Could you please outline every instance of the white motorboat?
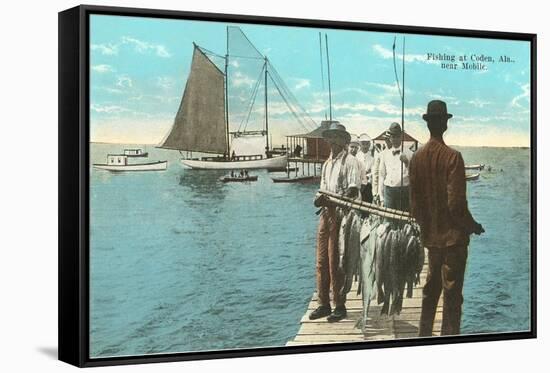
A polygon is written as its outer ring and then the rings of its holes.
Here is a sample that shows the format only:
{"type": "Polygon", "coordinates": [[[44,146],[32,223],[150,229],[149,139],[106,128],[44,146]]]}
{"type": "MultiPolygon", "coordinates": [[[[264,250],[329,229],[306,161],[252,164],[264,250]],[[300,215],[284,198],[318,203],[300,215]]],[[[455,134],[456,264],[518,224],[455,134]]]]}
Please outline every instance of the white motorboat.
{"type": "Polygon", "coordinates": [[[148,152],[144,152],[142,149],[138,148],[134,149],[124,149],[124,155],[128,156],[129,157],[148,157],[148,152]]]}
{"type": "Polygon", "coordinates": [[[107,157],[107,163],[103,164],[93,164],[93,168],[103,170],[115,172],[138,171],[162,171],[167,169],[167,161],[161,161],[142,163],[128,163],[128,156],[123,154],[109,154],[107,157]]]}

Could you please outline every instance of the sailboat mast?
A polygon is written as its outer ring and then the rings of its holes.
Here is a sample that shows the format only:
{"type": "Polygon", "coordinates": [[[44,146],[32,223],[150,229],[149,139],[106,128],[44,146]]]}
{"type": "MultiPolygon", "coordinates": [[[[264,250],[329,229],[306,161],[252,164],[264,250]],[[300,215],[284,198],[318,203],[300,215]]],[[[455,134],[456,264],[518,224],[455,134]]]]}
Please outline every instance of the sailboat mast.
{"type": "MultiPolygon", "coordinates": [[[[320,58],[321,76],[322,90],[324,94],[325,85],[324,84],[324,73],[323,64],[322,45],[322,39],[321,32],[319,32],[319,44],[320,58]]],[[[324,117],[325,115],[325,121],[327,118],[327,112],[325,107],[324,117]]]]}
{"type": "Polygon", "coordinates": [[[268,117],[268,95],[267,86],[268,78],[267,61],[267,57],[264,57],[264,79],[265,77],[264,86],[264,98],[265,116],[265,120],[266,142],[266,157],[269,150],[269,146],[268,117]]]}
{"type": "Polygon", "coordinates": [[[225,121],[226,129],[227,151],[227,157],[230,158],[230,152],[229,117],[229,113],[228,90],[228,75],[229,49],[229,29],[226,25],[226,44],[225,67],[224,81],[225,91],[225,121]]]}
{"type": "Polygon", "coordinates": [[[329,118],[331,122],[332,120],[332,109],[331,92],[331,88],[330,69],[330,65],[328,47],[328,37],[326,33],[325,36],[325,41],[327,60],[327,65],[328,79],[329,99],[329,118]]]}
{"type": "Polygon", "coordinates": [[[402,63],[402,84],[403,88],[402,93],[402,111],[401,115],[402,129],[402,131],[401,152],[403,152],[404,146],[405,126],[404,115],[405,91],[405,38],[403,35],[403,42],[402,63]]]}

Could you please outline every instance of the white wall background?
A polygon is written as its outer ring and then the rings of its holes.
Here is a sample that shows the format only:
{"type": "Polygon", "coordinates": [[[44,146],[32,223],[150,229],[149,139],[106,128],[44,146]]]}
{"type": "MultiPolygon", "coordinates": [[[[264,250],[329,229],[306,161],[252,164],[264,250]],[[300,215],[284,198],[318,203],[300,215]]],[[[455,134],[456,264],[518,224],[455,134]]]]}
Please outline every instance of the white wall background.
{"type": "MultiPolygon", "coordinates": [[[[57,348],[57,12],[78,4],[73,1],[39,2],[9,1],[3,3],[0,24],[0,90],[1,94],[0,127],[0,156],[1,162],[0,185],[0,300],[0,372],[36,372],[69,371],[73,368],[56,360],[57,348]]],[[[538,33],[538,100],[539,106],[538,139],[548,138],[548,95],[550,52],[548,12],[542,1],[486,2],[465,0],[455,1],[354,1],[350,0],[303,2],[292,0],[263,1],[257,0],[146,1],[142,0],[105,1],[101,4],[136,7],[352,21],[538,33]]],[[[539,340],[495,342],[348,352],[342,352],[119,367],[110,370],[139,372],[163,371],[215,372],[232,370],[274,372],[295,370],[336,371],[343,369],[351,371],[385,371],[506,372],[541,371],[548,360],[548,256],[545,252],[548,242],[547,235],[540,234],[538,240],[539,265],[538,292],[539,340]]],[[[550,155],[542,140],[538,153],[539,231],[543,231],[549,220],[543,210],[549,207],[545,191],[549,187],[548,172],[542,171],[550,155]]]]}

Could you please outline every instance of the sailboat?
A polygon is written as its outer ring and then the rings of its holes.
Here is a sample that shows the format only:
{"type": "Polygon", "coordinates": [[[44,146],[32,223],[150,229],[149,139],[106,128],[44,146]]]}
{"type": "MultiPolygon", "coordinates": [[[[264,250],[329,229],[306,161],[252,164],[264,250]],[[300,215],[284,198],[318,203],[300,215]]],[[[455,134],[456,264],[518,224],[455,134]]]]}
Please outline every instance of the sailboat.
{"type": "Polygon", "coordinates": [[[178,150],[184,157],[180,160],[185,167],[196,169],[281,169],[287,166],[287,152],[270,148],[269,131],[268,81],[272,82],[278,92],[294,115],[301,108],[265,55],[261,54],[238,27],[227,26],[227,53],[223,56],[210,51],[194,43],[191,67],[178,111],[171,129],[162,142],[159,148],[178,150]],[[254,130],[247,129],[252,113],[261,113],[265,117],[255,122],[261,122],[263,128],[254,130]],[[262,85],[264,89],[264,108],[253,110],[256,99],[262,85]],[[248,101],[241,113],[233,113],[246,95],[248,101]],[[229,94],[229,90],[242,88],[244,86],[253,92],[240,92],[229,94]],[[193,157],[192,152],[216,154],[211,156],[193,157]],[[230,131],[230,125],[234,128],[240,119],[238,130],[230,131]],[[248,70],[243,73],[243,67],[248,65],[248,70]],[[251,143],[255,143],[256,149],[252,150],[251,143]],[[250,78],[259,76],[255,81],[250,78]],[[237,143],[242,146],[239,150],[237,143]]]}

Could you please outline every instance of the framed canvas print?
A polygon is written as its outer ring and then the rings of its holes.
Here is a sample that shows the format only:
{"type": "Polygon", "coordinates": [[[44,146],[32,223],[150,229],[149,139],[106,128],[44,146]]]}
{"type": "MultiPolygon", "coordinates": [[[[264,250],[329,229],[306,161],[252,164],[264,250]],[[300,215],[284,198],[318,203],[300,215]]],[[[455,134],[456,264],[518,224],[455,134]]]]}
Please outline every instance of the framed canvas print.
{"type": "Polygon", "coordinates": [[[529,338],[536,337],[536,157],[536,35],[528,34],[122,8],[80,6],[59,13],[59,359],[81,367],[121,364],[529,338]]]}

